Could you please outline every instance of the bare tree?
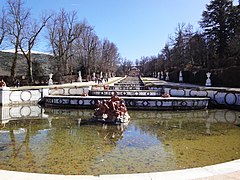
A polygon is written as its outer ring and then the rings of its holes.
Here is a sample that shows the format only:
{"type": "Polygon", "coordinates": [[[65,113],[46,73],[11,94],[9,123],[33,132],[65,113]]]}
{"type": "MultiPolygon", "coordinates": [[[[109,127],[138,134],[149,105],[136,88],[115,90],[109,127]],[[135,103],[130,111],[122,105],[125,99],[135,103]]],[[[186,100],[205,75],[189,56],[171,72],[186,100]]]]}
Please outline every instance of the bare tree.
{"type": "Polygon", "coordinates": [[[56,63],[56,72],[59,72],[60,79],[62,74],[68,74],[71,70],[69,61],[74,54],[72,49],[73,43],[80,35],[81,33],[81,29],[77,23],[76,24],[77,17],[77,13],[74,11],[70,13],[67,13],[63,8],[59,13],[54,15],[50,18],[49,23],[47,26],[48,32],[48,37],[56,63]]]}
{"type": "Polygon", "coordinates": [[[0,45],[1,45],[3,41],[6,34],[6,25],[7,19],[6,15],[5,10],[6,9],[2,8],[2,14],[0,14],[0,45]]]}
{"type": "Polygon", "coordinates": [[[23,0],[8,0],[7,4],[8,4],[7,8],[7,12],[8,20],[6,24],[7,31],[8,35],[10,41],[14,47],[14,53],[12,65],[11,70],[11,79],[13,82],[15,77],[16,71],[16,64],[18,57],[18,49],[21,42],[20,43],[22,33],[23,33],[24,28],[26,28],[30,15],[30,10],[24,8],[24,4],[23,0]]]}
{"type": "Polygon", "coordinates": [[[27,24],[25,29],[23,29],[23,32],[21,37],[20,40],[19,46],[23,54],[27,61],[28,67],[28,79],[30,84],[34,83],[33,82],[33,68],[31,55],[31,51],[35,44],[38,36],[43,29],[46,25],[47,21],[49,20],[51,16],[49,15],[43,15],[41,18],[41,23],[37,22],[36,20],[32,20],[27,24]]]}
{"type": "Polygon", "coordinates": [[[107,73],[116,71],[116,65],[119,61],[119,55],[117,47],[115,44],[106,39],[104,41],[103,39],[102,52],[102,65],[103,63],[102,69],[107,73]]]}
{"type": "Polygon", "coordinates": [[[75,46],[78,50],[77,49],[83,68],[84,72],[89,75],[93,72],[95,72],[97,68],[97,61],[98,57],[97,56],[99,45],[99,39],[97,35],[96,35],[92,26],[87,25],[84,21],[82,30],[83,30],[81,34],[77,40],[75,46]]]}

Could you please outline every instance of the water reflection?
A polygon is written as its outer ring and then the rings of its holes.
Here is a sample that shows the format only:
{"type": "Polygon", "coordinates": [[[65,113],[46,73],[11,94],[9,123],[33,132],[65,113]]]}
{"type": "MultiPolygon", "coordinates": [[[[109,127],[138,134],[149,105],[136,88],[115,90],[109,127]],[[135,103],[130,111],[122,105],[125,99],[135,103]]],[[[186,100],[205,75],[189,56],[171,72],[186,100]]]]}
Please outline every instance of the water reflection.
{"type": "Polygon", "coordinates": [[[238,117],[240,112],[227,110],[173,111],[175,112],[161,111],[130,111],[131,121],[128,125],[117,126],[102,124],[81,124],[82,120],[90,118],[93,114],[92,110],[56,109],[46,108],[44,109],[38,106],[20,106],[16,107],[2,107],[0,129],[0,169],[45,173],[68,174],[89,174],[130,173],[160,171],[179,169],[187,167],[195,167],[239,158],[240,150],[240,144],[237,139],[240,135],[239,127],[233,124],[240,124],[238,117]],[[198,156],[194,154],[198,152],[198,156]]]}
{"type": "Polygon", "coordinates": [[[199,121],[203,123],[205,123],[206,129],[206,133],[209,134],[211,133],[211,124],[218,123],[228,123],[238,125],[240,124],[240,119],[238,118],[240,114],[240,112],[224,109],[225,110],[213,109],[212,110],[208,110],[180,111],[163,111],[159,112],[157,111],[135,111],[131,112],[131,116],[133,116],[137,119],[141,120],[142,119],[146,119],[149,121],[154,121],[152,124],[156,123],[161,125],[167,127],[171,126],[172,127],[181,129],[183,121],[190,120],[199,121]],[[168,124],[173,122],[170,120],[174,120],[174,124],[168,124]]]}
{"type": "Polygon", "coordinates": [[[49,117],[45,114],[44,113],[44,109],[37,105],[20,105],[16,106],[17,105],[13,106],[0,106],[0,124],[3,125],[4,125],[10,121],[16,120],[20,120],[24,118],[25,119],[36,119],[43,118],[47,118],[49,117]]]}

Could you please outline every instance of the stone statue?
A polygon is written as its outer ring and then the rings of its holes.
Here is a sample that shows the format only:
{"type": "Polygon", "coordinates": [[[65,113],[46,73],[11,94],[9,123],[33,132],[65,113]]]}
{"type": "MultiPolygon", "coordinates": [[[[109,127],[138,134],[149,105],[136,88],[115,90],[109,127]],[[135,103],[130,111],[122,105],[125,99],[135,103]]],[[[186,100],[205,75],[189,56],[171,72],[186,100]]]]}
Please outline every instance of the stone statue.
{"type": "Polygon", "coordinates": [[[169,72],[166,72],[166,76],[165,80],[168,81],[169,81],[169,72]]]}
{"type": "Polygon", "coordinates": [[[212,85],[211,82],[211,78],[210,80],[211,73],[209,72],[207,73],[206,74],[207,78],[205,86],[206,85],[207,86],[211,86],[212,85]]]}
{"type": "Polygon", "coordinates": [[[53,85],[53,79],[52,81],[53,74],[51,72],[49,75],[49,80],[48,85],[53,85]]]}
{"type": "Polygon", "coordinates": [[[78,74],[79,74],[78,78],[78,82],[82,82],[81,70],[80,72],[79,70],[78,74]]]}
{"type": "Polygon", "coordinates": [[[95,71],[92,76],[92,80],[95,81],[96,81],[96,76],[95,71]]]}
{"type": "Polygon", "coordinates": [[[161,71],[161,75],[160,79],[163,80],[164,79],[164,75],[163,71],[161,71]]]}
{"type": "Polygon", "coordinates": [[[179,75],[179,82],[183,82],[182,70],[181,72],[180,70],[179,75]]]}

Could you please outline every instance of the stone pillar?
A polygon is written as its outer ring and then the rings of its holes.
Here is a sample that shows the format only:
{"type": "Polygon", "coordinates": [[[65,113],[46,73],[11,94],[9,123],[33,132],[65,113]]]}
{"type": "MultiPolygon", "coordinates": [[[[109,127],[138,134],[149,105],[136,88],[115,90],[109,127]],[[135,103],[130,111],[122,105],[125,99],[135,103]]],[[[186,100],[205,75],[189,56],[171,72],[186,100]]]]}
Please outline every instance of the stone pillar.
{"type": "Polygon", "coordinates": [[[39,91],[41,95],[40,94],[41,98],[39,102],[40,104],[44,103],[44,97],[49,95],[49,88],[42,88],[40,89],[39,90],[39,91]]]}
{"type": "Polygon", "coordinates": [[[10,93],[10,88],[8,87],[0,87],[0,105],[6,105],[10,103],[10,97],[9,99],[10,93]]]}
{"type": "Polygon", "coordinates": [[[160,72],[157,73],[157,78],[160,79],[160,72]]]}
{"type": "Polygon", "coordinates": [[[41,98],[45,98],[44,97],[49,95],[49,89],[47,88],[43,88],[41,89],[40,90],[41,94],[41,98]]]}
{"type": "Polygon", "coordinates": [[[52,81],[53,74],[51,72],[49,75],[49,80],[48,85],[53,85],[53,79],[52,81]]]}
{"type": "Polygon", "coordinates": [[[210,80],[211,73],[209,71],[207,74],[206,72],[207,79],[205,85],[207,86],[211,86],[212,85],[211,82],[211,78],[210,80]]]}

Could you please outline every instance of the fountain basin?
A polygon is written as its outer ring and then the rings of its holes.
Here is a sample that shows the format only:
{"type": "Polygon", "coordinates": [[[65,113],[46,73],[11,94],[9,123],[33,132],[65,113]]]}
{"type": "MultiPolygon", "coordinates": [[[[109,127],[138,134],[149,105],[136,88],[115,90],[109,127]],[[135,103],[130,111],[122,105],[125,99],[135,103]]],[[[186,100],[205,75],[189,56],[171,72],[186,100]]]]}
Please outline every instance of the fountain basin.
{"type": "MultiPolygon", "coordinates": [[[[162,97],[131,97],[119,96],[125,100],[125,102],[126,106],[130,109],[134,109],[155,110],[186,110],[201,109],[205,109],[208,107],[208,103],[210,99],[210,98],[188,97],[170,97],[166,98],[162,97]]],[[[109,96],[48,96],[44,97],[44,105],[47,107],[53,107],[53,106],[57,107],[84,108],[92,108],[96,107],[98,100],[108,99],[111,97],[109,96]]]]}

